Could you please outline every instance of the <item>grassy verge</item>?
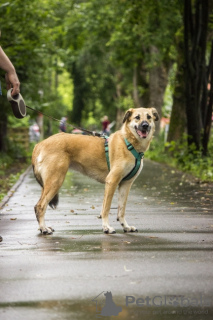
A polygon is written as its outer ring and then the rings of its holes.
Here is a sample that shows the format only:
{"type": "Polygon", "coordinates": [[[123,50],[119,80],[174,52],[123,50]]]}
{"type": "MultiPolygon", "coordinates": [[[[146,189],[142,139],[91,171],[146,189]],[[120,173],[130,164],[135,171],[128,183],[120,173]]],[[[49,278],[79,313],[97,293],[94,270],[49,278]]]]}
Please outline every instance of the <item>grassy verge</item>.
{"type": "Polygon", "coordinates": [[[187,145],[187,137],[184,137],[182,143],[173,141],[170,143],[164,143],[164,139],[163,134],[157,138],[154,139],[149,149],[146,153],[146,157],[152,160],[159,162],[164,163],[180,170],[191,174],[203,181],[209,182],[213,182],[213,156],[212,158],[213,150],[213,136],[211,137],[209,145],[209,155],[205,157],[203,156],[201,151],[197,151],[192,147],[189,151],[187,145]]]}
{"type": "Polygon", "coordinates": [[[4,197],[10,189],[17,181],[22,173],[26,170],[29,165],[31,161],[31,156],[34,145],[32,143],[27,151],[17,145],[9,148],[7,153],[0,153],[0,203],[4,197]]]}
{"type": "Polygon", "coordinates": [[[22,173],[26,170],[29,165],[29,161],[24,160],[20,161],[15,161],[7,156],[3,155],[1,155],[0,164],[0,203],[4,197],[10,189],[16,182],[19,178],[22,173]]]}

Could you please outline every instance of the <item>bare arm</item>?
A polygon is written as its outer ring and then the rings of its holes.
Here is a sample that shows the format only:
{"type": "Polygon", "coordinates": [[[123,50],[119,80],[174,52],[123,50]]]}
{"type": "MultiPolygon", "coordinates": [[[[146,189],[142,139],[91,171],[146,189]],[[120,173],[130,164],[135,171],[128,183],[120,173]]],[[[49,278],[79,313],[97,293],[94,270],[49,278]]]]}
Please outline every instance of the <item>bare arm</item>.
{"type": "Polygon", "coordinates": [[[12,63],[5,53],[1,47],[0,48],[0,68],[6,71],[5,80],[6,78],[7,89],[13,88],[12,93],[12,95],[15,95],[19,93],[20,91],[20,83],[14,67],[12,63]]]}

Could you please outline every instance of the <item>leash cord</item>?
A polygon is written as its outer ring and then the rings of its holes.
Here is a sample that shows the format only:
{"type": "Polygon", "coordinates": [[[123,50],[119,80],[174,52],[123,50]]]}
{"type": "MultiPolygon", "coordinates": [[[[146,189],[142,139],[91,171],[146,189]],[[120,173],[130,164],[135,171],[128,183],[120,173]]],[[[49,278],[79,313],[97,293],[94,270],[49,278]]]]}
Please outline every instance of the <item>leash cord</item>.
{"type": "MultiPolygon", "coordinates": [[[[104,137],[102,138],[106,137],[102,134],[98,133],[94,131],[90,131],[82,128],[81,127],[77,127],[71,124],[68,123],[66,124],[74,129],[77,129],[87,133],[91,135],[99,137],[104,137]]],[[[58,119],[53,117],[53,116],[48,115],[38,110],[36,110],[26,105],[27,108],[33,111],[39,113],[37,114],[41,114],[49,118],[50,119],[51,119],[60,123],[62,121],[58,119]]]]}

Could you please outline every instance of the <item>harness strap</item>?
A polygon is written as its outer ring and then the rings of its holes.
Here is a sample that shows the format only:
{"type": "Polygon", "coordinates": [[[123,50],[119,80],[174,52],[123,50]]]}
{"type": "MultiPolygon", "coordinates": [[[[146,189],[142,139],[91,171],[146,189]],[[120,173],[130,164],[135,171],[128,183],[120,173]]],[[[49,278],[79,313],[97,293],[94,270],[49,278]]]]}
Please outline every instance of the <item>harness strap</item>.
{"type": "Polygon", "coordinates": [[[109,154],[108,139],[106,139],[105,142],[105,152],[108,168],[109,172],[110,171],[110,167],[109,154]]]}
{"type": "MultiPolygon", "coordinates": [[[[141,160],[144,156],[144,154],[143,152],[139,153],[135,150],[131,143],[125,138],[124,140],[128,150],[132,153],[135,158],[135,164],[134,168],[121,180],[124,181],[129,180],[136,175],[139,169],[141,164],[141,160]]],[[[110,171],[110,167],[109,154],[108,140],[106,138],[105,143],[105,151],[107,163],[109,171],[110,171]]]]}

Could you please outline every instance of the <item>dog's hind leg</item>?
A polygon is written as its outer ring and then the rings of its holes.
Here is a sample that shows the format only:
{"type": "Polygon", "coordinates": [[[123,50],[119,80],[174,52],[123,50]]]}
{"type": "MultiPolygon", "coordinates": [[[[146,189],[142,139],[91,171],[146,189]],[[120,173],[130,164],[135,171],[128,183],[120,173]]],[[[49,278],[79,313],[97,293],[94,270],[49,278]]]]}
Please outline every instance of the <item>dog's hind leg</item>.
{"type": "MultiPolygon", "coordinates": [[[[35,207],[34,206],[36,216],[39,226],[39,230],[40,230],[42,234],[53,234],[51,233],[55,230],[51,227],[46,227],[44,218],[46,210],[48,203],[48,198],[51,198],[50,195],[46,189],[43,189],[40,200],[38,202],[35,207]]],[[[54,198],[54,195],[53,196],[54,198]]]]}
{"type": "Polygon", "coordinates": [[[128,181],[124,181],[119,184],[118,207],[118,212],[117,221],[119,221],[120,222],[124,232],[137,232],[138,230],[133,226],[129,226],[125,218],[125,211],[128,195],[132,184],[133,183],[128,181]]]}
{"type": "Polygon", "coordinates": [[[59,167],[55,167],[54,170],[54,174],[52,170],[51,172],[46,171],[46,175],[44,180],[43,178],[43,188],[41,196],[38,202],[35,207],[35,212],[37,220],[39,224],[39,228],[42,234],[51,234],[55,230],[54,229],[50,227],[46,227],[45,222],[45,218],[44,220],[46,210],[48,203],[53,209],[56,205],[58,200],[58,192],[63,183],[66,173],[68,169],[68,164],[67,166],[59,167]]]}

